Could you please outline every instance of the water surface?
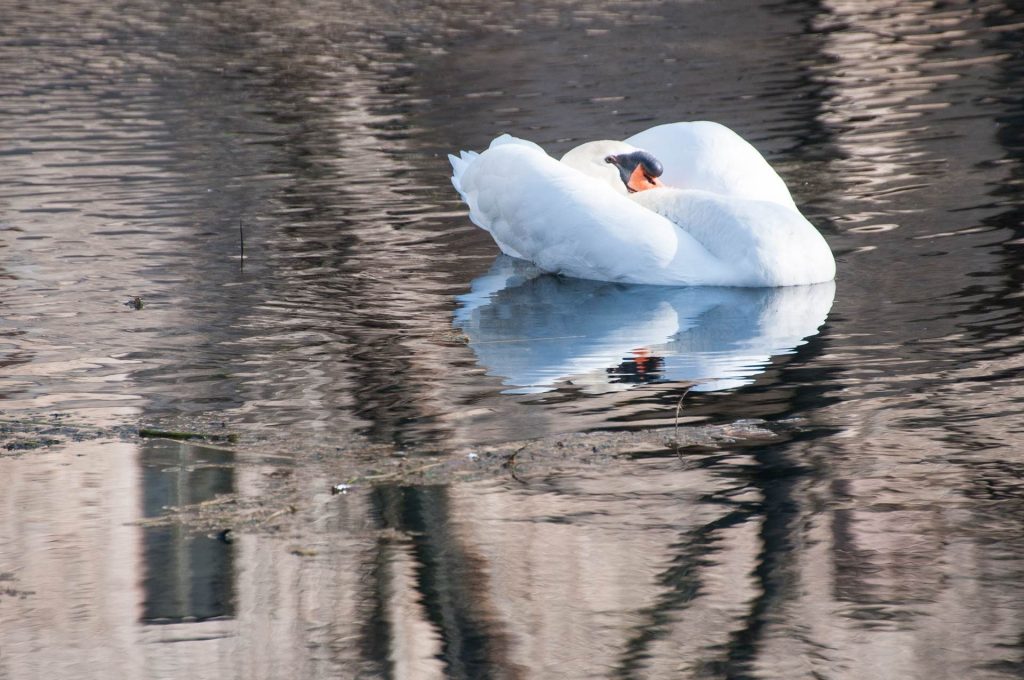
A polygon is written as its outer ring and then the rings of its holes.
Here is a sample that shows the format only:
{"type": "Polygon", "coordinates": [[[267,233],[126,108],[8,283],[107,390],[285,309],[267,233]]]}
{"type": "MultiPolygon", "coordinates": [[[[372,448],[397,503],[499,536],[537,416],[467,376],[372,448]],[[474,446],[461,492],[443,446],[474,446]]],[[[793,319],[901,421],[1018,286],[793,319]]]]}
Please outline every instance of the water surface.
{"type": "Polygon", "coordinates": [[[1014,2],[385,2],[96,3],[74,0],[53,5],[0,2],[0,405],[7,430],[27,423],[61,443],[38,450],[3,449],[0,464],[0,677],[430,677],[1012,678],[1022,674],[1024,536],[1021,445],[1024,144],[1024,11],[1014,2]],[[741,132],[770,159],[838,256],[836,285],[805,300],[786,292],[641,290],[545,277],[502,278],[491,239],[471,224],[449,183],[445,153],[483,147],[501,131],[532,139],[556,155],[589,138],[622,138],[660,122],[715,119],[741,132]],[[332,497],[341,463],[383,467],[426,451],[456,457],[518,439],[672,425],[686,390],[683,425],[762,419],[775,438],[676,451],[646,445],[618,458],[570,459],[551,443],[551,465],[464,482],[362,485],[332,497]],[[171,506],[270,496],[284,488],[295,511],[230,534],[148,522],[171,506]],[[240,443],[225,450],[171,442],[75,438],[54,422],[102,434],[140,425],[235,433],[240,443]]]}

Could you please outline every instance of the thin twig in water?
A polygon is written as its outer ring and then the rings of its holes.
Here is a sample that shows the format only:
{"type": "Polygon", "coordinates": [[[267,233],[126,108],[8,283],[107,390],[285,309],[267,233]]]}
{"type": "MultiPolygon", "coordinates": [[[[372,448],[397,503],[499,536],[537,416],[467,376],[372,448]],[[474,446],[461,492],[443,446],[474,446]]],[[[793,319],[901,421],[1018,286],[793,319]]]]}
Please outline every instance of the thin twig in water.
{"type": "Polygon", "coordinates": [[[267,516],[263,521],[264,523],[268,522],[282,515],[290,513],[294,514],[298,510],[293,506],[289,505],[284,508],[278,510],[267,516]]]}
{"type": "Polygon", "coordinates": [[[527,482],[519,477],[516,472],[515,467],[516,459],[517,455],[527,447],[524,445],[511,454],[506,460],[504,464],[504,467],[508,468],[511,476],[515,481],[525,485],[527,482]]]}
{"type": "Polygon", "coordinates": [[[240,251],[240,270],[244,270],[244,262],[245,258],[244,251],[244,234],[243,225],[241,219],[239,221],[240,251]]]}
{"type": "Polygon", "coordinates": [[[686,390],[678,400],[675,414],[674,427],[674,435],[673,435],[677,448],[679,443],[678,432],[679,418],[681,411],[683,401],[688,394],[691,388],[687,388],[686,390]]]}

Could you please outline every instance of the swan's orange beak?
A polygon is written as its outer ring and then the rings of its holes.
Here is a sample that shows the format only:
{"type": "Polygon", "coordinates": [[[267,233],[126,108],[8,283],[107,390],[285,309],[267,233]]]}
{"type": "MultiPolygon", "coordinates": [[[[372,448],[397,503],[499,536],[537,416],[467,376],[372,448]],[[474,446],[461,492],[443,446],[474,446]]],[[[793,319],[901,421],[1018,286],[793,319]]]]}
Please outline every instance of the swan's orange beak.
{"type": "Polygon", "coordinates": [[[658,178],[648,175],[641,164],[638,164],[630,175],[626,185],[631,192],[638,192],[665,186],[658,178]]]}
{"type": "Polygon", "coordinates": [[[620,177],[630,193],[634,193],[664,186],[664,184],[657,179],[663,172],[662,164],[649,152],[639,150],[634,152],[607,156],[605,162],[615,165],[619,171],[620,177]]]}

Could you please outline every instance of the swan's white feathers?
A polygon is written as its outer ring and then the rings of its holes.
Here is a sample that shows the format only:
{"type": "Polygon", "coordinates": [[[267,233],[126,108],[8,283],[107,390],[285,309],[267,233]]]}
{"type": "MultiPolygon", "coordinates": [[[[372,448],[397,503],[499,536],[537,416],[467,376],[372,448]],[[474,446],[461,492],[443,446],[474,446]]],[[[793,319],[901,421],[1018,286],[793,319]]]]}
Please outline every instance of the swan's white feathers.
{"type": "Polygon", "coordinates": [[[667,188],[636,193],[632,197],[635,202],[668,219],[704,246],[713,257],[728,262],[735,274],[731,285],[750,286],[771,286],[800,285],[831,280],[835,274],[834,260],[827,244],[818,231],[796,210],[775,202],[760,200],[742,200],[705,191],[667,188]]]}
{"type": "Polygon", "coordinates": [[[599,140],[585,143],[572,149],[561,157],[560,162],[588,176],[601,181],[616,193],[624,196],[628,194],[627,188],[620,178],[618,169],[604,160],[607,156],[635,151],[635,147],[619,141],[603,140],[599,140]]]}
{"type": "Polygon", "coordinates": [[[489,146],[489,149],[508,144],[523,146],[530,148],[545,154],[546,155],[542,147],[531,141],[515,137],[509,134],[505,133],[492,140],[489,146]]]}
{"type": "Polygon", "coordinates": [[[652,152],[664,166],[664,172],[660,179],[668,186],[686,189],[699,189],[726,196],[769,201],[797,208],[784,182],[758,151],[752,145],[726,126],[710,121],[662,124],[627,138],[626,143],[652,152]]]}
{"type": "Polygon", "coordinates": [[[520,252],[542,269],[575,277],[634,283],[688,284],[696,282],[691,275],[670,272],[673,261],[689,261],[699,271],[708,273],[721,269],[722,279],[727,274],[700,244],[665,218],[655,214],[624,196],[608,191],[604,183],[573,170],[536,149],[521,145],[506,144],[489,150],[473,163],[460,178],[463,196],[471,210],[471,219],[490,231],[503,252],[515,256],[520,252]]]}
{"type": "Polygon", "coordinates": [[[462,192],[461,183],[460,179],[462,175],[471,162],[480,155],[476,152],[462,150],[459,157],[449,154],[448,158],[453,170],[453,174],[451,180],[454,187],[461,194],[462,192]]]}

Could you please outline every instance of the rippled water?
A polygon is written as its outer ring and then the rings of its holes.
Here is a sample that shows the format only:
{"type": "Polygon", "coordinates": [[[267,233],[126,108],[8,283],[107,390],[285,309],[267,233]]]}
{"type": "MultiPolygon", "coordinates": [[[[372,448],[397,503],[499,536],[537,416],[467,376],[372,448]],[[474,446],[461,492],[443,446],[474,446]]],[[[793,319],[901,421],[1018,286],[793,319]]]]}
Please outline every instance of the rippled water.
{"type": "Polygon", "coordinates": [[[4,425],[51,419],[96,428],[140,425],[233,432],[240,445],[223,450],[159,441],[63,440],[41,451],[0,450],[0,677],[434,677],[1013,678],[1024,672],[1024,483],[1021,283],[1024,279],[1024,8],[1017,2],[507,2],[89,2],[0,3],[0,401],[4,425]],[[558,154],[588,138],[623,138],[656,123],[705,118],[729,124],[766,153],[838,256],[837,283],[804,292],[646,289],[555,279],[500,259],[488,235],[472,226],[449,183],[446,154],[512,131],[558,154]],[[430,485],[367,484],[331,497],[335,459],[387,464],[407,450],[462,456],[482,445],[563,433],[670,426],[689,388],[682,424],[762,419],[776,437],[672,452],[648,444],[589,465],[551,448],[514,476],[430,485]],[[289,523],[208,534],[151,522],[171,506],[259,496],[284,485],[296,493],[289,523]]]}

